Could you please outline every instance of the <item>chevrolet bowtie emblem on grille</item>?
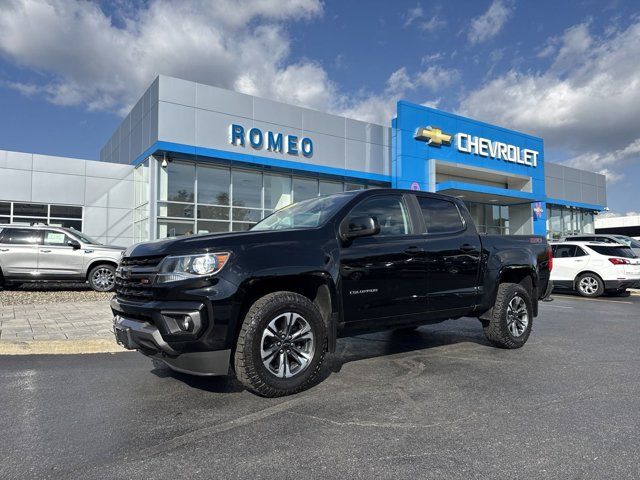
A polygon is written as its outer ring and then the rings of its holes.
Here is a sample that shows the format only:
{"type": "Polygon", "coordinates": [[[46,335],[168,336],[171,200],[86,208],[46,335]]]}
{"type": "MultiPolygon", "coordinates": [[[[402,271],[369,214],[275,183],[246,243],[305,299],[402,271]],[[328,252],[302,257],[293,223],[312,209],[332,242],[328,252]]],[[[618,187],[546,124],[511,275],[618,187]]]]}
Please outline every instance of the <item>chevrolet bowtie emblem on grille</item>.
{"type": "Polygon", "coordinates": [[[451,144],[452,135],[444,133],[442,131],[440,128],[428,126],[429,127],[422,127],[418,128],[415,137],[416,140],[426,141],[428,145],[440,147],[442,144],[449,145],[451,144]]]}

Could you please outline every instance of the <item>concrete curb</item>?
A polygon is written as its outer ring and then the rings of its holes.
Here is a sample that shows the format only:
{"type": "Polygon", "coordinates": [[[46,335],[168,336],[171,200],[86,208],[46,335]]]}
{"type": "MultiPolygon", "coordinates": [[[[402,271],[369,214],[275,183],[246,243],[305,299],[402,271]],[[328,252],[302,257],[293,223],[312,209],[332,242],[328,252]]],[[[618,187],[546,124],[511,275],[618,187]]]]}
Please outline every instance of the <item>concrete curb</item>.
{"type": "Polygon", "coordinates": [[[114,339],[84,339],[82,340],[43,340],[21,341],[0,341],[0,355],[29,355],[52,354],[78,354],[101,353],[115,353],[127,351],[116,343],[114,339]]]}

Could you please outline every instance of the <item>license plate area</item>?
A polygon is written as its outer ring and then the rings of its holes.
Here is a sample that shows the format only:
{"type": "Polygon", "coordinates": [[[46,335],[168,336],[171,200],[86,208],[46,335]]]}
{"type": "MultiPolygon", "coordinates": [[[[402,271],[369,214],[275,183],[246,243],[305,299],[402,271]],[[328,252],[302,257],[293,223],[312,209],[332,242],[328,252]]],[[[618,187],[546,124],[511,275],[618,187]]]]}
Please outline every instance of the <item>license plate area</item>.
{"type": "Polygon", "coordinates": [[[121,345],[125,348],[131,350],[136,349],[135,343],[131,339],[130,329],[114,326],[114,333],[116,338],[116,342],[121,345]]]}

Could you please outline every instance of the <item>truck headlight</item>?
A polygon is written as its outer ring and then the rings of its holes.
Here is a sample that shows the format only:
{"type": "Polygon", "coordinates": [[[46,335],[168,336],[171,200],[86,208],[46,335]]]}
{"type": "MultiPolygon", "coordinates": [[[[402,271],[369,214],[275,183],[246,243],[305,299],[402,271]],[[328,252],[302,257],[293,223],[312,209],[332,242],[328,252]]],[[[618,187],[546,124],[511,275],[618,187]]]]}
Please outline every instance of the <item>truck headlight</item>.
{"type": "Polygon", "coordinates": [[[171,256],[166,257],[160,265],[157,280],[158,283],[164,283],[193,278],[198,278],[213,275],[219,272],[227,262],[230,256],[230,252],[222,252],[218,253],[213,253],[189,255],[171,256]]]}

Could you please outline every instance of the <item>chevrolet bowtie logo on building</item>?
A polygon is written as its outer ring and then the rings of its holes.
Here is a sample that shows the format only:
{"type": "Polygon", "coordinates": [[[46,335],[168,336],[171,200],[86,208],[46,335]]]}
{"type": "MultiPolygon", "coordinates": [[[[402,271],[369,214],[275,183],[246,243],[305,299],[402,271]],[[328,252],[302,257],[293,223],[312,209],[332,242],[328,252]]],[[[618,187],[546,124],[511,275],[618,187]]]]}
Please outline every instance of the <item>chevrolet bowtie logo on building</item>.
{"type": "Polygon", "coordinates": [[[441,129],[436,127],[428,126],[418,128],[415,137],[416,140],[426,141],[428,145],[440,147],[442,144],[451,145],[452,135],[445,133],[443,133],[441,129]]]}

